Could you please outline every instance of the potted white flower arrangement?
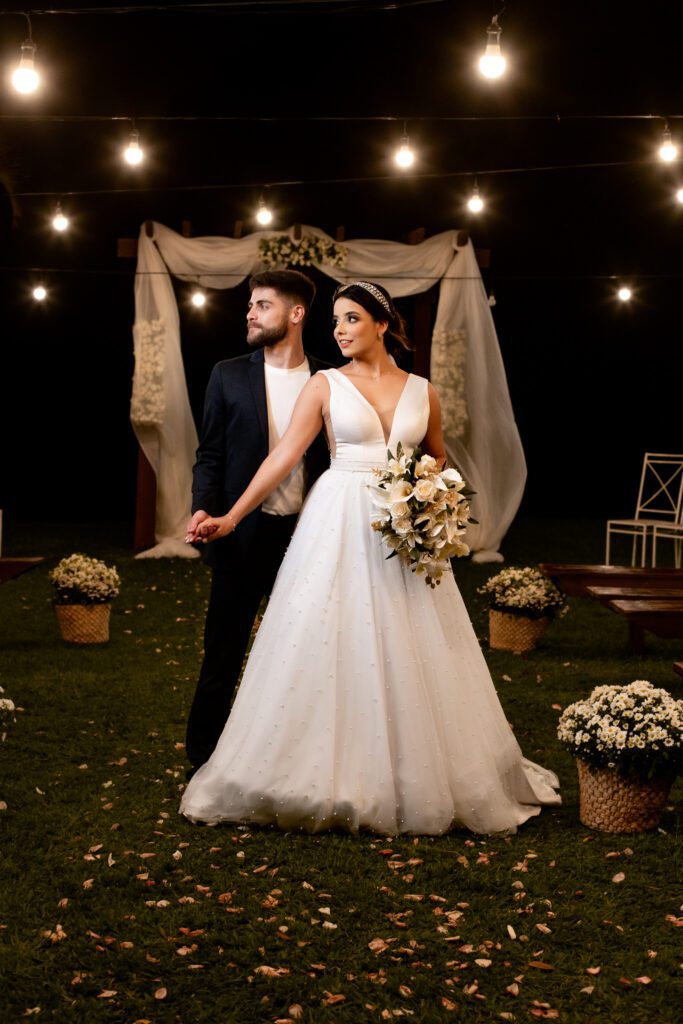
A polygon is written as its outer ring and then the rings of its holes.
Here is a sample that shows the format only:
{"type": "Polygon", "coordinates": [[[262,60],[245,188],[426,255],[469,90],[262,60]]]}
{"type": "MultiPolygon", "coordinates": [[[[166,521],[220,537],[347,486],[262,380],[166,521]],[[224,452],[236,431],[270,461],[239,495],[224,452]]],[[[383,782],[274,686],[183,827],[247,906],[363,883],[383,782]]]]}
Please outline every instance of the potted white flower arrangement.
{"type": "Polygon", "coordinates": [[[75,553],[61,560],[49,576],[55,588],[54,605],[63,639],[67,642],[81,644],[106,642],[109,638],[109,623],[112,599],[118,595],[120,580],[116,568],[108,566],[102,561],[79,553],[75,553]]]}
{"type": "Polygon", "coordinates": [[[586,826],[606,832],[632,832],[657,827],[672,783],[683,763],[683,701],[674,699],[666,690],[657,688],[647,681],[638,680],[626,685],[604,685],[596,687],[587,699],[569,705],[560,716],[557,733],[562,745],[576,758],[580,784],[580,820],[586,826]]]}
{"type": "Polygon", "coordinates": [[[547,628],[551,619],[566,612],[566,602],[563,594],[540,570],[532,567],[519,568],[508,567],[489,579],[477,592],[487,597],[489,602],[489,627],[491,648],[519,653],[532,650],[547,628]]]}

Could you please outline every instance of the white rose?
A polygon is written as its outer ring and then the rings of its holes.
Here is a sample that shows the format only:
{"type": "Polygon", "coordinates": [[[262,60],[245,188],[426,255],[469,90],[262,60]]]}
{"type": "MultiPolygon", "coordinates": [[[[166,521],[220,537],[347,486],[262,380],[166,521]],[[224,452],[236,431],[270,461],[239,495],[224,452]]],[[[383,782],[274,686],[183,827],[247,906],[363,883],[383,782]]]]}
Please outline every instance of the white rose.
{"type": "Polygon", "coordinates": [[[424,502],[432,500],[436,493],[436,487],[432,480],[426,479],[422,479],[417,481],[414,488],[414,495],[419,501],[424,502]]]}
{"type": "Polygon", "coordinates": [[[404,501],[400,501],[392,505],[391,510],[391,516],[393,520],[403,519],[409,516],[410,509],[408,503],[404,501]]]}
{"type": "Polygon", "coordinates": [[[429,455],[423,455],[415,466],[415,476],[419,478],[427,476],[436,470],[437,464],[435,459],[429,455]]]}

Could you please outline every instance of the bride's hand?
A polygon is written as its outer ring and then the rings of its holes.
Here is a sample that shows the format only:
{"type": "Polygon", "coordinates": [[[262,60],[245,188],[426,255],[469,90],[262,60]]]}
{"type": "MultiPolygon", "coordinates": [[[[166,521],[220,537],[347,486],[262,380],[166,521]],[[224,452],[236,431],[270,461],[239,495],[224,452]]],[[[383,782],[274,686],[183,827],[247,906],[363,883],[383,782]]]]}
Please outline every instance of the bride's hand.
{"type": "Polygon", "coordinates": [[[214,541],[227,535],[233,531],[234,525],[229,516],[226,515],[221,517],[209,517],[201,522],[196,530],[196,536],[199,541],[203,543],[208,543],[214,541]]]}

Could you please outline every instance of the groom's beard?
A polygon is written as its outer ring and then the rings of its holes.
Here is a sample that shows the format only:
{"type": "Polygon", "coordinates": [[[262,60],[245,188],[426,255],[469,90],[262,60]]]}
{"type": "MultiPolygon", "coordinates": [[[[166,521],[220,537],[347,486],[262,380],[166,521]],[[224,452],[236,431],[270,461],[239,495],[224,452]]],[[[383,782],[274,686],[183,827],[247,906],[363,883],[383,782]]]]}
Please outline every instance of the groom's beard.
{"type": "Polygon", "coordinates": [[[283,340],[286,336],[288,332],[288,320],[284,317],[280,325],[269,328],[261,328],[248,330],[247,339],[248,345],[253,348],[267,347],[271,347],[283,340]]]}

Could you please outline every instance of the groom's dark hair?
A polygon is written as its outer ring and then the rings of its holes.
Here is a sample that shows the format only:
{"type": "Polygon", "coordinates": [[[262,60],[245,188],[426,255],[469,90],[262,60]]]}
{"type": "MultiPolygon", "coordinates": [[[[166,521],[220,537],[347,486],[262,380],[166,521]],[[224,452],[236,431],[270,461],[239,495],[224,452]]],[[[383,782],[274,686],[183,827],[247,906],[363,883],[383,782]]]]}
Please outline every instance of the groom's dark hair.
{"type": "Polygon", "coordinates": [[[314,282],[301,272],[293,270],[266,270],[251,277],[249,281],[250,290],[260,287],[265,288],[272,288],[285,298],[304,306],[307,315],[316,294],[316,288],[314,282]]]}

